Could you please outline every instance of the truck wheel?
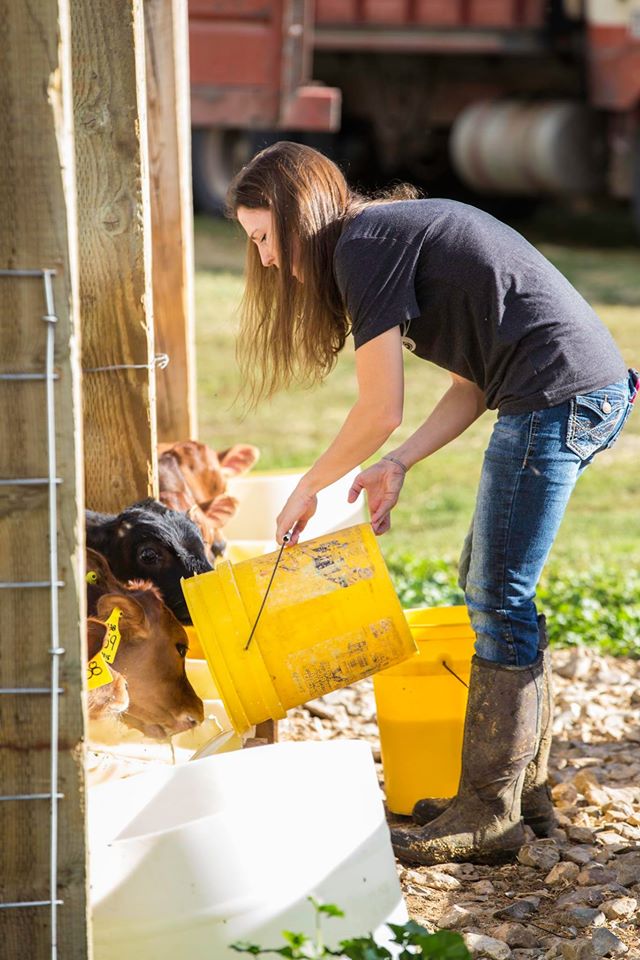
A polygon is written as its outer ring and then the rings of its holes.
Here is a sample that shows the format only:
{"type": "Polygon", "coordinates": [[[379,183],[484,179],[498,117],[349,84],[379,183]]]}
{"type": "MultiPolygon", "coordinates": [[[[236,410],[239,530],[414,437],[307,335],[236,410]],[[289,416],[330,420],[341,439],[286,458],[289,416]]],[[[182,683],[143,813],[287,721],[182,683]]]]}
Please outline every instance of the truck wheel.
{"type": "Polygon", "coordinates": [[[223,216],[227,190],[234,175],[251,157],[253,144],[250,134],[246,131],[215,128],[200,128],[192,130],[192,172],[194,205],[197,210],[216,216],[223,216]]]}

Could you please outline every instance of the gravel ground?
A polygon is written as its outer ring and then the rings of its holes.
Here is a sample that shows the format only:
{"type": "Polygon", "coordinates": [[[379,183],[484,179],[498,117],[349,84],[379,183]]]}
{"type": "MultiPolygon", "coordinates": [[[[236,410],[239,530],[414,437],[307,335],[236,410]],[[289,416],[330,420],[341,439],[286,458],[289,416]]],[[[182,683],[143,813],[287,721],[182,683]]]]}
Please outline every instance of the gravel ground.
{"type": "MultiPolygon", "coordinates": [[[[498,868],[456,863],[416,869],[397,865],[410,916],[432,930],[442,927],[461,931],[473,957],[521,960],[585,960],[626,955],[627,960],[640,960],[640,662],[603,657],[578,649],[553,651],[556,699],[550,775],[559,824],[552,838],[538,841],[530,831],[530,841],[520,850],[517,863],[498,868]]],[[[372,680],[366,680],[291,711],[281,726],[281,740],[350,738],[368,739],[383,783],[372,680]]]]}

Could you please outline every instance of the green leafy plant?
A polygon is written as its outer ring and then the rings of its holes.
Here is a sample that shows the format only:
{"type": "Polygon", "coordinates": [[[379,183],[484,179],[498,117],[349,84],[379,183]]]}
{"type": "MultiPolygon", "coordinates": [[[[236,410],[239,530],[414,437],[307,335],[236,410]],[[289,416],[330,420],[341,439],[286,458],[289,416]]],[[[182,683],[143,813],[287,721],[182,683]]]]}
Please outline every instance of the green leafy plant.
{"type": "MultiPolygon", "coordinates": [[[[595,566],[587,571],[576,571],[569,564],[556,562],[547,568],[538,589],[536,601],[540,610],[546,614],[551,645],[563,647],[582,645],[594,647],[605,653],[640,658],[640,572],[635,564],[617,567],[595,566]]],[[[423,560],[405,554],[393,556],[389,563],[389,570],[404,608],[463,604],[465,599],[457,584],[457,571],[454,562],[423,560]]]]}
{"type": "MultiPolygon", "coordinates": [[[[312,939],[305,934],[286,931],[282,933],[285,943],[282,947],[265,948],[249,943],[233,943],[230,949],[253,956],[270,954],[294,960],[318,960],[322,958],[335,957],[345,960],[391,960],[395,956],[387,948],[377,944],[371,935],[339,942],[335,951],[326,946],[322,929],[322,917],[344,917],[344,912],[335,905],[321,903],[312,897],[308,897],[315,911],[315,934],[312,939]]],[[[469,960],[470,955],[460,935],[449,931],[440,931],[432,935],[422,926],[412,920],[403,925],[388,924],[392,937],[392,942],[400,946],[396,955],[397,960],[415,960],[420,957],[429,960],[469,960]]]]}

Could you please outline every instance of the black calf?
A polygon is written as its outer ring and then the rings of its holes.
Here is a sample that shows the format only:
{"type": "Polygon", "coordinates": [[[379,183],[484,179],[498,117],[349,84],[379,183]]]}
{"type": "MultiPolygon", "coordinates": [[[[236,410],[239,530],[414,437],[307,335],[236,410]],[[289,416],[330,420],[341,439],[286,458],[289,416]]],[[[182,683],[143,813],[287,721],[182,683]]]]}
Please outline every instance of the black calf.
{"type": "Polygon", "coordinates": [[[151,580],[160,590],[166,604],[182,623],[190,624],[191,620],[181,589],[180,580],[213,569],[206,557],[204,544],[198,528],[185,514],[168,508],[156,500],[147,499],[129,507],[117,516],[86,511],[86,542],[88,547],[101,553],[106,558],[115,577],[121,581],[136,579],[151,580]]]}

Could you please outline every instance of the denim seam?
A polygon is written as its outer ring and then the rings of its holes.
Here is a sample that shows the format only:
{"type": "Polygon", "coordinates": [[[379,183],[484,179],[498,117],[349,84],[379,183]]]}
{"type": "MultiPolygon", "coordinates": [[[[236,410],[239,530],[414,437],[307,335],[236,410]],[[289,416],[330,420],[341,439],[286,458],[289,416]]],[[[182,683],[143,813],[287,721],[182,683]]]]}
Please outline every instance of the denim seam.
{"type": "Polygon", "coordinates": [[[540,423],[540,412],[533,412],[531,415],[531,422],[525,455],[522,463],[521,470],[526,468],[536,440],[540,423]]]}
{"type": "MultiPolygon", "coordinates": [[[[525,469],[537,435],[540,419],[540,413],[534,412],[531,415],[531,420],[525,456],[512,491],[509,507],[509,515],[505,533],[502,563],[502,576],[501,609],[506,610],[506,598],[505,593],[507,582],[507,546],[510,540],[515,502],[521,482],[522,474],[525,469]]],[[[513,653],[516,665],[521,666],[518,662],[517,647],[514,640],[510,621],[506,620],[509,634],[508,641],[513,653]]]]}

